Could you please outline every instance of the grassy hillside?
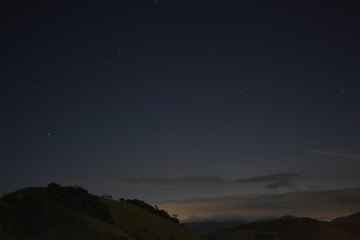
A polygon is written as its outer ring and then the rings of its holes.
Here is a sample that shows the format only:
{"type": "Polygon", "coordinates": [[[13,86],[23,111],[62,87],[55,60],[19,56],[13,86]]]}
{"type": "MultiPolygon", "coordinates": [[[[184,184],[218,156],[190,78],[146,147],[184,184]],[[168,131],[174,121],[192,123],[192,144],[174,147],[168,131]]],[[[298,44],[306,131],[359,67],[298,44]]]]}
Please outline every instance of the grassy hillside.
{"type": "Polygon", "coordinates": [[[198,240],[202,239],[201,237],[184,229],[181,225],[176,224],[168,220],[144,210],[141,208],[125,202],[114,201],[106,199],[102,199],[101,201],[106,203],[110,207],[110,211],[112,215],[116,227],[120,229],[126,229],[127,233],[139,239],[148,240],[152,239],[157,240],[176,240],[185,239],[192,240],[190,239],[198,240]]]}
{"type": "Polygon", "coordinates": [[[84,189],[77,187],[62,187],[58,185],[49,185],[49,188],[31,188],[23,189],[13,193],[5,195],[0,199],[0,239],[9,240],[25,239],[30,240],[72,239],[103,240],[155,240],[188,239],[201,240],[202,238],[194,234],[189,232],[179,225],[131,204],[100,198],[90,194],[84,189]]]}

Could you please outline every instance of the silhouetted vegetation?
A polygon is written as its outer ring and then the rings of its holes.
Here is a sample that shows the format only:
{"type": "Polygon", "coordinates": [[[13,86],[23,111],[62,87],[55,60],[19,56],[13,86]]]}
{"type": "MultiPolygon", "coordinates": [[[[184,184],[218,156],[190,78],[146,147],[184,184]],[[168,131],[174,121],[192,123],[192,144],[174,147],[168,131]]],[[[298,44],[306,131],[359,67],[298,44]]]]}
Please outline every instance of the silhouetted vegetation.
{"type": "Polygon", "coordinates": [[[102,195],[99,197],[105,198],[111,200],[112,200],[112,196],[110,194],[106,193],[102,195]]]}
{"type": "Polygon", "coordinates": [[[91,194],[86,190],[82,188],[77,186],[73,187],[71,186],[63,187],[54,183],[50,183],[47,188],[47,191],[52,199],[59,205],[65,208],[73,210],[84,214],[97,219],[108,223],[113,224],[113,221],[109,212],[108,206],[106,204],[99,202],[97,196],[91,194]]]}
{"type": "Polygon", "coordinates": [[[66,238],[70,240],[81,239],[86,239],[90,240],[102,239],[111,240],[111,238],[102,238],[99,233],[88,228],[85,221],[63,208],[62,208],[54,202],[46,191],[35,189],[24,194],[13,193],[9,195],[4,196],[4,205],[0,205],[0,239],[54,239],[58,240],[66,238]]]}
{"type": "Polygon", "coordinates": [[[123,200],[124,202],[132,204],[142,208],[150,212],[166,219],[170,221],[180,225],[180,221],[174,216],[172,217],[164,210],[160,209],[156,206],[154,207],[151,205],[146,203],[146,202],[136,199],[131,199],[133,200],[128,199],[127,200],[123,200]]]}
{"type": "MultiPolygon", "coordinates": [[[[91,194],[86,190],[78,186],[72,187],[63,187],[57,184],[53,183],[46,188],[27,188],[11,193],[3,195],[0,199],[0,239],[3,240],[46,240],[75,240],[79,239],[94,240],[119,240],[138,239],[149,240],[164,239],[171,240],[173,235],[177,235],[176,239],[201,240],[199,236],[186,231],[184,228],[180,228],[166,219],[157,217],[153,214],[149,213],[149,205],[141,201],[135,201],[137,205],[142,204],[142,208],[136,207],[132,204],[119,202],[110,200],[110,195],[106,194],[105,199],[91,194]],[[147,206],[146,210],[143,206],[147,206]]],[[[170,217],[160,210],[155,209],[164,216],[170,217]]]]}
{"type": "Polygon", "coordinates": [[[9,194],[4,194],[3,198],[6,204],[9,205],[15,205],[17,202],[17,197],[15,193],[7,193],[9,194]]]}

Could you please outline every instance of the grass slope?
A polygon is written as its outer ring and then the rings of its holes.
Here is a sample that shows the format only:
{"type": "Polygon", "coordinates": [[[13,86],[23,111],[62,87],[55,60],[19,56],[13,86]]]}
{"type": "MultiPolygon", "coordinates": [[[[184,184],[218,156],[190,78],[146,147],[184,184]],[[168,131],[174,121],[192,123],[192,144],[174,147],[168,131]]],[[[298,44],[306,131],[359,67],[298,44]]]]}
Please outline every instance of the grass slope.
{"type": "Polygon", "coordinates": [[[144,210],[141,208],[129,203],[116,201],[105,199],[100,200],[104,202],[109,206],[110,212],[117,228],[122,229],[130,235],[135,237],[136,239],[149,240],[201,240],[201,237],[193,233],[188,231],[181,226],[161,217],[144,210]]]}
{"type": "Polygon", "coordinates": [[[82,214],[80,213],[74,213],[79,218],[86,222],[88,227],[93,230],[116,239],[130,240],[134,240],[136,239],[132,237],[128,234],[116,227],[110,224],[90,217],[82,214]]]}

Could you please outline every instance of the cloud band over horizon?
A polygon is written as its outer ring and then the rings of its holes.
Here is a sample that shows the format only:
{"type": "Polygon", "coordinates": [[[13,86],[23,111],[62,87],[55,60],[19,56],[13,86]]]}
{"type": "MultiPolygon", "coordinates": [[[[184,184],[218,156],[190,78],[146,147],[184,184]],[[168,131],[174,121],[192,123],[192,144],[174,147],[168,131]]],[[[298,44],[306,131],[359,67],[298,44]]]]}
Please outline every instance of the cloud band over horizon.
{"type": "Polygon", "coordinates": [[[282,194],[268,195],[242,196],[228,196],[213,198],[192,199],[181,201],[172,201],[156,204],[161,208],[172,214],[177,214],[181,220],[185,220],[194,216],[203,217],[210,217],[215,215],[234,214],[256,214],[276,216],[289,215],[300,217],[310,217],[322,220],[330,220],[334,218],[351,214],[360,210],[360,189],[345,189],[343,190],[321,191],[310,191],[294,192],[282,194]]]}
{"type": "Polygon", "coordinates": [[[294,182],[296,178],[304,177],[302,175],[291,173],[283,173],[279,174],[260,176],[236,180],[226,180],[216,177],[193,177],[171,178],[166,178],[162,179],[158,178],[146,179],[141,178],[137,179],[129,179],[121,181],[122,185],[132,186],[145,185],[150,185],[156,187],[170,187],[179,185],[194,184],[256,184],[258,183],[263,184],[264,182],[266,188],[273,189],[279,188],[281,187],[292,188],[297,185],[294,182]]]}
{"type": "Polygon", "coordinates": [[[360,155],[352,154],[339,153],[326,151],[315,149],[309,148],[305,148],[305,150],[310,151],[308,152],[318,153],[318,154],[334,156],[343,157],[359,160],[360,160],[360,155]]]}

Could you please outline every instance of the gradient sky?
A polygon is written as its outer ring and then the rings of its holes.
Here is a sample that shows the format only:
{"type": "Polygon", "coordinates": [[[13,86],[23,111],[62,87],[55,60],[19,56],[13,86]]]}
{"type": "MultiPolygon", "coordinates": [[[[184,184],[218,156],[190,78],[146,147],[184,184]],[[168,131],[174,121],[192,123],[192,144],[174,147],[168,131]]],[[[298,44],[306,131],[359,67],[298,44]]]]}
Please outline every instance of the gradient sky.
{"type": "Polygon", "coordinates": [[[359,16],[360,6],[358,1],[250,1],[168,1],[164,0],[84,1],[2,1],[1,6],[0,70],[1,86],[1,144],[0,193],[7,192],[29,186],[45,186],[52,181],[66,185],[80,185],[97,194],[108,192],[117,197],[135,197],[152,202],[189,198],[272,192],[360,187],[360,49],[359,16]],[[271,175],[280,175],[274,181],[271,175]]]}

